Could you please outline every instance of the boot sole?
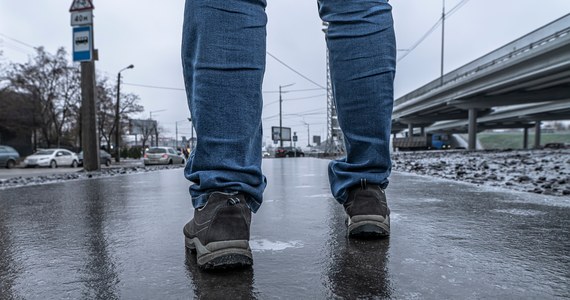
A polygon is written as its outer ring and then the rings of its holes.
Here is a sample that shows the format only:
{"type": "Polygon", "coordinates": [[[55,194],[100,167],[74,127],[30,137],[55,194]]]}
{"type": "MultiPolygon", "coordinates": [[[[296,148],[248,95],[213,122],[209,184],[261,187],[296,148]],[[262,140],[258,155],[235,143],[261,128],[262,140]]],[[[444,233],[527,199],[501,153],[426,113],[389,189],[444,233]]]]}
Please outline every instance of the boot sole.
{"type": "Polygon", "coordinates": [[[368,216],[364,215],[355,216],[347,220],[348,226],[348,236],[352,238],[374,239],[378,239],[388,237],[390,234],[390,226],[389,215],[385,218],[381,216],[374,215],[368,216]]]}
{"type": "Polygon", "coordinates": [[[236,240],[212,242],[204,246],[197,237],[192,239],[185,237],[185,245],[187,249],[193,252],[195,251],[197,256],[197,261],[198,267],[204,270],[216,270],[242,268],[250,267],[253,264],[252,253],[247,240],[236,240]]]}

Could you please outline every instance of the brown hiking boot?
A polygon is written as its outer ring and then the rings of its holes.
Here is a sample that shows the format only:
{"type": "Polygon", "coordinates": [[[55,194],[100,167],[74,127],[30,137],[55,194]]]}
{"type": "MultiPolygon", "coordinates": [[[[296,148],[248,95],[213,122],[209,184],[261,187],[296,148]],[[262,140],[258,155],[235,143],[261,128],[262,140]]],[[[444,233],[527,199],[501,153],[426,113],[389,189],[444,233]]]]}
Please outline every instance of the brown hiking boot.
{"type": "Polygon", "coordinates": [[[215,192],[209,196],[206,206],[194,210],[194,218],[183,227],[186,248],[196,252],[198,266],[202,269],[208,270],[247,267],[253,264],[252,255],[249,244],[251,217],[251,211],[247,205],[243,194],[215,192]]]}
{"type": "Polygon", "coordinates": [[[388,237],[390,233],[390,223],[389,216],[390,212],[387,204],[385,191],[378,186],[367,185],[364,179],[359,186],[353,187],[348,192],[349,194],[347,202],[343,205],[348,216],[347,222],[348,228],[348,236],[356,238],[381,238],[388,237]]]}

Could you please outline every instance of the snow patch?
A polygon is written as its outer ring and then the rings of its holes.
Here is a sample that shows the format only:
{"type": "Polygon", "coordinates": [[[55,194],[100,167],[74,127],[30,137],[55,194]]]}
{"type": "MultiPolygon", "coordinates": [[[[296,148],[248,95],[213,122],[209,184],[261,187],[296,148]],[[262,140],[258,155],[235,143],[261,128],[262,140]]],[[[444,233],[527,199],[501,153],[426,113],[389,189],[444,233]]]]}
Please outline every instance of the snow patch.
{"type": "Polygon", "coordinates": [[[302,248],[302,244],[301,241],[291,241],[287,242],[277,241],[272,241],[265,239],[259,240],[250,240],[250,247],[254,252],[275,251],[282,251],[289,248],[302,248]]]}

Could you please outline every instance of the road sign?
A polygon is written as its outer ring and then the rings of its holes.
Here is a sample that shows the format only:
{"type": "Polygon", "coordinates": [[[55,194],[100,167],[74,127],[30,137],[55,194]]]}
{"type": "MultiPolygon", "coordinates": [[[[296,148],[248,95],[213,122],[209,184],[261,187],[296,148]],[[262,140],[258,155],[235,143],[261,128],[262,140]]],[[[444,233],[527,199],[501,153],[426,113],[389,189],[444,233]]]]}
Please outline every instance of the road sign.
{"type": "Polygon", "coordinates": [[[81,11],[90,10],[94,9],[94,7],[91,1],[92,0],[74,0],[69,10],[70,12],[81,11]]]}
{"type": "Polygon", "coordinates": [[[84,11],[77,11],[71,12],[71,26],[91,25],[93,22],[93,17],[92,10],[88,10],[84,11]]]}
{"type": "Polygon", "coordinates": [[[84,26],[82,27],[73,27],[73,61],[79,62],[82,61],[92,61],[92,26],[84,26]]]}

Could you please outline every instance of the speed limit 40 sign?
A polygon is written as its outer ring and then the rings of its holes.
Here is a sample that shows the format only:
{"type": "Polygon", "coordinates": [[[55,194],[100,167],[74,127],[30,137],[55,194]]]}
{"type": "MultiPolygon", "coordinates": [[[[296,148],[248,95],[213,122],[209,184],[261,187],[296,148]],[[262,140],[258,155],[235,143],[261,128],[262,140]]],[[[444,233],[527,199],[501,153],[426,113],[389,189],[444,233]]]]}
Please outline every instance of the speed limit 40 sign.
{"type": "Polygon", "coordinates": [[[71,26],[74,26],[89,25],[93,24],[93,17],[92,10],[86,10],[84,11],[77,11],[71,12],[71,26]]]}

